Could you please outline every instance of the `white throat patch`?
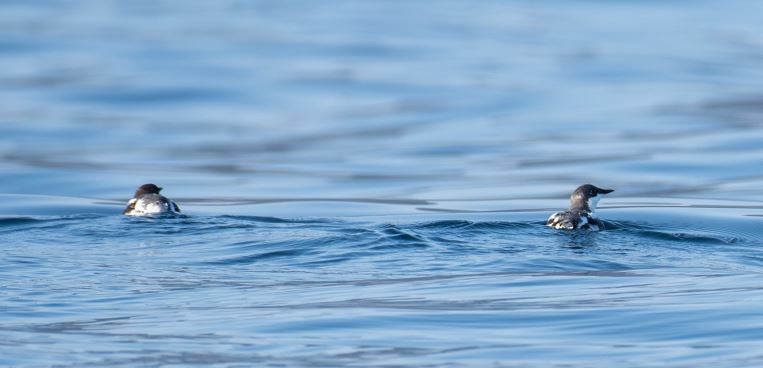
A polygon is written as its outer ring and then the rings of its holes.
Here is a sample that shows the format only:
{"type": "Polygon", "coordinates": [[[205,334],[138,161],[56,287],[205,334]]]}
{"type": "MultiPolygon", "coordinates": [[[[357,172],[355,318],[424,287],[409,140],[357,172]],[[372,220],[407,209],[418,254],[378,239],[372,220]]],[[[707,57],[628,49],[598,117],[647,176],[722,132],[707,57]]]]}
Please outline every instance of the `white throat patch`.
{"type": "Polygon", "coordinates": [[[598,195],[594,197],[588,199],[588,205],[591,211],[591,212],[595,212],[597,206],[600,199],[601,199],[601,195],[598,195]]]}

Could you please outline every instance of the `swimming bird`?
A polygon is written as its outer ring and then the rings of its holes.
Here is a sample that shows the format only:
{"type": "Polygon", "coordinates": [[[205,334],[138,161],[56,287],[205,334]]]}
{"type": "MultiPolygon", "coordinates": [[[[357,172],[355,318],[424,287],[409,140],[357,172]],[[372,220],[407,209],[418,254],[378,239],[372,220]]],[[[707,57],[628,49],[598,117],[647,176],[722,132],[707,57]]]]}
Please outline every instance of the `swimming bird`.
{"type": "Polygon", "coordinates": [[[179,213],[180,209],[176,203],[158,193],[163,189],[154,184],[144,184],[137,189],[132,199],[129,200],[126,207],[123,212],[124,215],[133,216],[146,216],[179,213]]]}
{"type": "Polygon", "coordinates": [[[595,217],[595,210],[599,200],[605,195],[614,191],[611,189],[602,189],[590,184],[585,184],[578,187],[572,194],[570,198],[571,204],[569,209],[552,214],[547,220],[546,225],[558,229],[582,229],[599,230],[604,228],[604,224],[600,220],[595,217]]]}

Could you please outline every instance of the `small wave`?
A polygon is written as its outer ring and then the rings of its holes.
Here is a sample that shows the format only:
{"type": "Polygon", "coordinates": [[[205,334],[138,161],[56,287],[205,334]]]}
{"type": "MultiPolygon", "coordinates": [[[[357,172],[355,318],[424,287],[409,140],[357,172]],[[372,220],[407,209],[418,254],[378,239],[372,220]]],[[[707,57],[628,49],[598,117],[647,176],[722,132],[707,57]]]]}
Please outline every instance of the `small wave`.
{"type": "Polygon", "coordinates": [[[441,221],[427,222],[416,225],[417,228],[424,229],[460,229],[469,227],[474,225],[475,223],[471,221],[463,220],[443,220],[441,221]]]}
{"type": "Polygon", "coordinates": [[[0,220],[0,227],[12,226],[29,224],[36,223],[40,223],[48,220],[43,219],[28,217],[2,217],[0,220]]]}
{"type": "Polygon", "coordinates": [[[456,220],[441,220],[443,221],[438,221],[422,223],[411,225],[411,228],[423,230],[463,230],[467,231],[472,230],[483,230],[487,231],[492,230],[501,230],[522,229],[534,227],[545,224],[541,222],[534,221],[530,222],[520,222],[498,221],[478,221],[456,220]]]}
{"type": "Polygon", "coordinates": [[[250,264],[275,258],[290,257],[294,257],[302,255],[305,251],[301,249],[295,249],[293,250],[281,250],[265,252],[256,254],[239,256],[215,261],[203,262],[209,265],[231,265],[250,264]]]}
{"type": "Polygon", "coordinates": [[[737,236],[724,233],[723,230],[713,230],[701,228],[691,229],[678,229],[670,227],[663,227],[641,223],[621,222],[611,222],[607,221],[605,224],[607,228],[616,231],[621,231],[630,232],[639,236],[651,239],[685,243],[702,244],[730,244],[742,242],[746,239],[737,236]]]}
{"type": "Polygon", "coordinates": [[[77,222],[96,218],[101,216],[91,215],[76,215],[72,216],[41,217],[23,216],[14,216],[0,217],[0,228],[14,228],[32,226],[37,227],[37,225],[48,226],[55,226],[62,225],[66,223],[77,222]]]}
{"type": "Polygon", "coordinates": [[[407,242],[426,242],[425,238],[414,233],[406,230],[402,229],[395,225],[383,225],[380,231],[387,238],[394,241],[407,242]]]}
{"type": "Polygon", "coordinates": [[[424,242],[412,242],[396,243],[392,243],[382,244],[371,247],[370,249],[375,251],[384,250],[392,250],[413,249],[423,249],[431,247],[428,243],[424,242]]]}
{"type": "Polygon", "coordinates": [[[329,223],[329,220],[317,219],[289,219],[273,217],[259,216],[231,215],[223,215],[217,217],[224,219],[229,219],[247,221],[258,223],[267,223],[290,224],[316,224],[329,223]]]}

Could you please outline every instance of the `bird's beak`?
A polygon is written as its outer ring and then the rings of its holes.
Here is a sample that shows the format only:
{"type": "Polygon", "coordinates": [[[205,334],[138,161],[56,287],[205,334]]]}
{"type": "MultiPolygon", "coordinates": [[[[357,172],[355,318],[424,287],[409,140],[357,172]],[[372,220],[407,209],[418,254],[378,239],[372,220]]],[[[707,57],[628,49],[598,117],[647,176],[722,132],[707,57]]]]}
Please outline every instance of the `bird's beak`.
{"type": "Polygon", "coordinates": [[[158,191],[164,190],[163,189],[163,187],[158,187],[158,191]]]}
{"type": "Polygon", "coordinates": [[[602,194],[608,194],[614,191],[613,189],[608,189],[598,188],[598,191],[602,194]]]}

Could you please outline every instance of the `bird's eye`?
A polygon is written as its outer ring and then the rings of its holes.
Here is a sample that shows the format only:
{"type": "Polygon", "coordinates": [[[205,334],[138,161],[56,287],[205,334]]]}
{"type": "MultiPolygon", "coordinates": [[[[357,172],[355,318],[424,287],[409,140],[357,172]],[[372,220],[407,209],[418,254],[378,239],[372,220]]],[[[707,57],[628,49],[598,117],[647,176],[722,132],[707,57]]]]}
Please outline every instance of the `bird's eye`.
{"type": "Polygon", "coordinates": [[[592,189],[590,192],[591,197],[592,196],[596,196],[597,195],[597,191],[596,189],[592,189]]]}

